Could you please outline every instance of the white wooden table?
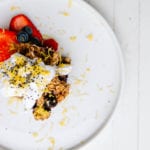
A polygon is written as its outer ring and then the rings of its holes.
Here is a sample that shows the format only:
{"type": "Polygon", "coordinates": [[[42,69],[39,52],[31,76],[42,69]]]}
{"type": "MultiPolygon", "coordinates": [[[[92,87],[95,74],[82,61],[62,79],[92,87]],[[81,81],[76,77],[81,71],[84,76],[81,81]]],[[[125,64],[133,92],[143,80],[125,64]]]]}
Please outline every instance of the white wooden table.
{"type": "Polygon", "coordinates": [[[149,118],[150,110],[150,87],[149,89],[150,81],[150,19],[150,0],[85,0],[98,10],[104,17],[108,22],[113,29],[117,37],[120,42],[125,60],[126,70],[126,85],[124,93],[120,100],[116,110],[114,114],[109,122],[105,128],[96,138],[80,149],[81,150],[150,150],[150,116],[149,118]]]}

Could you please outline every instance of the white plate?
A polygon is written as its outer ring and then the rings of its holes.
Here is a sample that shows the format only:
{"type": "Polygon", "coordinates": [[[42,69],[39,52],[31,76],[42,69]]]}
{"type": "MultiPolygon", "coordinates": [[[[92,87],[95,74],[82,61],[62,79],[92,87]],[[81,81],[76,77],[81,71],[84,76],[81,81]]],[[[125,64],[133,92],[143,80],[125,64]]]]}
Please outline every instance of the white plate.
{"type": "Polygon", "coordinates": [[[41,33],[56,38],[60,45],[59,49],[63,54],[68,55],[72,58],[73,71],[70,75],[71,90],[70,94],[66,100],[53,109],[51,117],[45,121],[36,121],[33,119],[32,112],[24,113],[21,108],[22,104],[18,102],[11,104],[5,99],[1,97],[0,102],[0,144],[4,147],[16,150],[41,150],[48,150],[53,149],[60,150],[72,148],[83,143],[95,135],[105,124],[111,115],[116,105],[122,88],[123,74],[122,55],[116,39],[110,28],[104,20],[96,11],[83,1],[79,0],[74,1],[70,0],[56,0],[52,1],[46,0],[0,0],[0,27],[8,27],[11,17],[17,14],[22,13],[26,14],[37,26],[41,33]]]}

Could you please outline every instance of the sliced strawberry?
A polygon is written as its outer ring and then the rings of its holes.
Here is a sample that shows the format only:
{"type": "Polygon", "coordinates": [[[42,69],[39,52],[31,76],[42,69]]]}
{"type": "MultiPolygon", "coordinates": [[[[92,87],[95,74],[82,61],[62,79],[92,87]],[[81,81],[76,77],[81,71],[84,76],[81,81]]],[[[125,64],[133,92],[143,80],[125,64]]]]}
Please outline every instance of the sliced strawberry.
{"type": "Polygon", "coordinates": [[[31,21],[28,17],[23,14],[20,14],[15,16],[11,19],[10,24],[10,30],[15,31],[20,31],[23,27],[27,26],[31,27],[32,31],[33,31],[32,35],[33,37],[37,37],[41,42],[42,40],[42,36],[38,29],[36,27],[31,21]]]}
{"type": "Polygon", "coordinates": [[[51,48],[55,50],[56,52],[58,49],[58,44],[56,40],[52,39],[47,39],[43,41],[43,46],[51,48]]]}
{"type": "Polygon", "coordinates": [[[0,62],[2,62],[6,60],[11,56],[6,54],[1,54],[0,52],[0,62]]]}
{"type": "Polygon", "coordinates": [[[12,54],[15,52],[14,44],[18,43],[16,34],[15,32],[3,29],[0,29],[0,62],[1,62],[9,58],[11,55],[12,54]]]}

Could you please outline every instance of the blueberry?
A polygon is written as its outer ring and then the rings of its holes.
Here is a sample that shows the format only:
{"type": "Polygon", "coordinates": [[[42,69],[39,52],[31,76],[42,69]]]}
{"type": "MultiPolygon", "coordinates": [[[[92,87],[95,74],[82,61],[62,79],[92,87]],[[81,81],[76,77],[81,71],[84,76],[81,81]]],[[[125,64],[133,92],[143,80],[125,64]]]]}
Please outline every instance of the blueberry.
{"type": "Polygon", "coordinates": [[[20,31],[17,35],[17,40],[22,43],[25,43],[29,41],[29,37],[28,33],[24,32],[25,31],[20,31]]]}
{"type": "Polygon", "coordinates": [[[50,103],[51,107],[55,107],[57,105],[57,101],[56,98],[51,98],[53,99],[49,100],[49,105],[50,103]]]}
{"type": "Polygon", "coordinates": [[[55,96],[49,93],[47,93],[44,97],[45,100],[45,104],[46,106],[52,108],[50,107],[55,107],[57,104],[57,100],[55,96]]]}
{"type": "Polygon", "coordinates": [[[32,109],[35,109],[37,106],[37,100],[36,102],[33,106],[32,109]]]}
{"type": "Polygon", "coordinates": [[[51,104],[50,106],[49,101],[45,101],[44,105],[43,106],[45,110],[50,111],[51,111],[51,104]]]}
{"type": "Polygon", "coordinates": [[[37,45],[37,46],[41,46],[41,44],[40,40],[36,37],[32,37],[30,40],[31,43],[37,45]]]}
{"type": "Polygon", "coordinates": [[[28,33],[29,36],[31,36],[33,32],[31,27],[27,26],[26,26],[21,30],[24,31],[27,33],[28,33]]]}
{"type": "Polygon", "coordinates": [[[59,80],[62,81],[67,82],[68,76],[69,75],[61,75],[63,76],[58,76],[59,80]]]}

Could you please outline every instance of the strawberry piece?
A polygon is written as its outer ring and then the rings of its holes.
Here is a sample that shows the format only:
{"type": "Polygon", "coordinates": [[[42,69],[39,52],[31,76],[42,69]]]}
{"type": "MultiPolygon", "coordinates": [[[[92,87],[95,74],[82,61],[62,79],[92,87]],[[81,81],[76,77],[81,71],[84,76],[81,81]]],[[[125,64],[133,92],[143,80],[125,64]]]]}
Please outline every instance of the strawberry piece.
{"type": "Polygon", "coordinates": [[[0,29],[0,62],[1,62],[9,58],[11,55],[12,54],[16,51],[15,50],[14,44],[17,44],[18,43],[16,33],[8,30],[2,29],[0,29]]]}
{"type": "Polygon", "coordinates": [[[11,56],[6,54],[1,54],[1,51],[0,54],[0,62],[2,62],[6,60],[11,56]]]}
{"type": "Polygon", "coordinates": [[[11,19],[10,24],[10,28],[9,26],[10,30],[15,31],[19,32],[17,31],[19,31],[26,26],[29,26],[32,30],[33,31],[32,36],[38,38],[41,42],[42,40],[42,36],[38,29],[36,27],[28,17],[23,14],[20,14],[15,16],[11,19]]]}
{"type": "Polygon", "coordinates": [[[52,39],[47,39],[43,41],[43,46],[51,48],[55,50],[56,52],[58,49],[58,44],[56,40],[52,39]]]}

